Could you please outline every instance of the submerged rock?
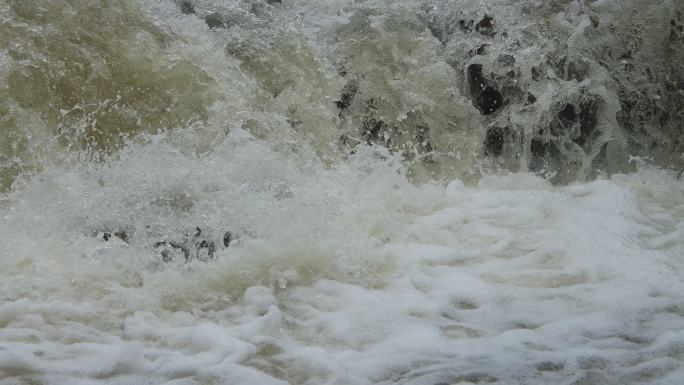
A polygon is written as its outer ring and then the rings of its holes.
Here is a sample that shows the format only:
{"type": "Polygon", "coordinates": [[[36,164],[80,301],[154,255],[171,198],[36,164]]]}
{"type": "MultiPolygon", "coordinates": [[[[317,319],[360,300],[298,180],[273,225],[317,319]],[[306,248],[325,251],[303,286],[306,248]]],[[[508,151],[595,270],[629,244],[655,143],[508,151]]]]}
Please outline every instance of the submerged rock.
{"type": "Polygon", "coordinates": [[[345,85],[341,91],[340,96],[340,100],[336,101],[335,103],[338,108],[342,110],[347,109],[351,104],[354,98],[358,92],[358,82],[355,80],[351,80],[345,85]]]}
{"type": "Polygon", "coordinates": [[[479,64],[473,64],[468,67],[468,78],[470,89],[470,93],[472,97],[474,106],[479,110],[482,115],[489,115],[494,113],[502,107],[504,106],[504,99],[500,91],[495,88],[489,80],[484,77],[483,72],[483,66],[479,64]]]}
{"type": "Polygon", "coordinates": [[[179,8],[182,13],[187,15],[191,14],[195,14],[195,10],[194,7],[191,2],[187,1],[181,1],[179,4],[179,8]]]}
{"type": "Polygon", "coordinates": [[[117,231],[115,232],[106,232],[102,233],[102,238],[104,241],[108,241],[113,238],[111,237],[113,236],[117,238],[126,243],[129,243],[130,239],[128,233],[124,231],[117,231]]]}
{"type": "Polygon", "coordinates": [[[218,13],[211,13],[204,17],[204,19],[205,23],[212,29],[225,28],[229,26],[228,22],[224,18],[224,16],[218,13]]]}
{"type": "Polygon", "coordinates": [[[505,141],[505,139],[508,129],[507,127],[501,127],[495,126],[488,129],[485,140],[485,150],[488,155],[495,156],[499,156],[503,153],[505,141]]]}
{"type": "Polygon", "coordinates": [[[477,32],[483,35],[489,36],[491,37],[495,36],[497,32],[495,28],[495,23],[493,17],[486,15],[476,24],[475,28],[477,32]]]}
{"type": "Polygon", "coordinates": [[[458,74],[464,92],[481,115],[483,155],[496,159],[495,165],[512,170],[534,170],[551,177],[552,181],[562,183],[595,175],[591,170],[600,165],[607,173],[629,170],[629,153],[651,156],[656,163],[668,167],[684,167],[684,158],[679,156],[684,146],[684,114],[680,111],[684,101],[684,46],[682,14],[669,4],[627,1],[617,8],[613,3],[601,5],[572,2],[546,2],[540,7],[510,4],[494,0],[476,3],[463,1],[427,0],[417,11],[428,32],[442,44],[448,62],[458,74]],[[645,23],[646,17],[650,20],[669,20],[664,31],[661,23],[645,23]],[[501,135],[501,127],[507,127],[507,135],[501,135]]]}
{"type": "MultiPolygon", "coordinates": [[[[93,5],[88,2],[50,2],[51,18],[45,18],[39,1],[12,1],[2,10],[8,21],[0,26],[0,78],[7,80],[0,90],[0,118],[7,134],[0,137],[0,189],[8,189],[18,174],[38,171],[47,155],[82,150],[95,159],[105,159],[141,135],[192,127],[202,131],[226,132],[217,126],[239,115],[236,124],[260,139],[311,145],[325,162],[335,162],[340,153],[349,154],[359,144],[386,146],[392,153],[402,153],[412,168],[420,158],[437,160],[425,174],[441,179],[443,170],[458,170],[447,177],[477,174],[482,166],[545,173],[559,184],[592,176],[598,163],[607,173],[630,170],[629,155],[650,156],[656,164],[677,169],[684,167],[684,111],[684,23],[679,2],[589,1],[426,0],[419,2],[352,2],[331,14],[331,7],[314,7],[303,13],[276,0],[245,0],[230,2],[175,0],[167,3],[171,11],[217,32],[202,42],[183,37],[183,32],[150,17],[157,9],[142,2],[93,5]],[[507,128],[503,137],[495,128],[507,128]]],[[[202,137],[208,148],[221,141],[202,137]]]]}
{"type": "Polygon", "coordinates": [[[161,250],[160,253],[164,262],[178,262],[179,251],[186,263],[192,260],[198,260],[204,262],[215,259],[217,250],[216,243],[209,234],[207,234],[201,227],[196,227],[193,236],[184,235],[180,239],[172,240],[166,240],[158,242],[153,245],[155,249],[161,250]]]}
{"type": "MultiPolygon", "coordinates": [[[[175,236],[164,237],[162,240],[152,242],[151,247],[161,258],[163,263],[180,262],[185,263],[195,260],[206,262],[216,259],[218,249],[217,244],[222,244],[224,248],[227,248],[235,241],[236,237],[232,232],[228,231],[224,232],[221,240],[217,241],[214,237],[212,232],[207,231],[197,226],[191,236],[187,233],[175,236]]],[[[156,236],[153,234],[141,235],[135,239],[130,235],[130,232],[118,230],[113,232],[107,231],[99,233],[103,241],[107,242],[111,241],[114,237],[127,244],[144,241],[156,236]]]]}

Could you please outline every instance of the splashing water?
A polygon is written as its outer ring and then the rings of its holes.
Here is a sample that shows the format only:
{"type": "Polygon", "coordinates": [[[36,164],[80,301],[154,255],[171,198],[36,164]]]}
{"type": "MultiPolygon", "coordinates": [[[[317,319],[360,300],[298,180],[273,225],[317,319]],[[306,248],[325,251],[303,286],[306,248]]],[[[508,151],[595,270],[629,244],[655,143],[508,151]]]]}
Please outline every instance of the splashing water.
{"type": "Polygon", "coordinates": [[[681,74],[682,4],[669,2],[469,1],[169,1],[51,2],[10,0],[0,3],[0,345],[0,384],[471,384],[680,384],[684,379],[684,182],[677,174],[682,165],[681,74]]]}

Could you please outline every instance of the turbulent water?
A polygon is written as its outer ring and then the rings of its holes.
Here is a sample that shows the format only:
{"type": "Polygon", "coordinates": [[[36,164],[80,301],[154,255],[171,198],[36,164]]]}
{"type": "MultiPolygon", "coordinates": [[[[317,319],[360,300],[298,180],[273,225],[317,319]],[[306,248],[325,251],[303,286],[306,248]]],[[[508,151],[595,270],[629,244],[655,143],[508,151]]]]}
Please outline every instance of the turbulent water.
{"type": "Polygon", "coordinates": [[[0,0],[0,384],[276,384],[337,385],[558,384],[684,384],[684,59],[684,3],[670,0],[428,0],[424,1],[340,0],[0,0]]]}

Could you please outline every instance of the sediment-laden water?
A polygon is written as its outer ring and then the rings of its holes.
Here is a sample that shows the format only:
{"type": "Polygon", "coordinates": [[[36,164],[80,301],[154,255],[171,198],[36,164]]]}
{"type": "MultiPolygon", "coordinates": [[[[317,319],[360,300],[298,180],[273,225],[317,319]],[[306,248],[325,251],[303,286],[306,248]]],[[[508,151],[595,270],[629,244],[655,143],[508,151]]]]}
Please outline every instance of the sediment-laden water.
{"type": "Polygon", "coordinates": [[[681,384],[684,378],[684,96],[684,3],[666,0],[641,1],[431,0],[425,1],[175,0],[0,0],[0,384],[378,384],[433,385],[456,384],[681,384]]]}

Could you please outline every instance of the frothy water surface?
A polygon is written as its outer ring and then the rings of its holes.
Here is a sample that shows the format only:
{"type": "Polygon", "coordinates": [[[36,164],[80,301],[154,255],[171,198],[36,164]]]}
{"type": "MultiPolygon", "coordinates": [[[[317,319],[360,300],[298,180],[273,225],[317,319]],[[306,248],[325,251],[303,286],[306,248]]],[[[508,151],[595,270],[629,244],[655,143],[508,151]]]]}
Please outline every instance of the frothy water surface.
{"type": "Polygon", "coordinates": [[[517,383],[675,383],[682,378],[684,335],[683,269],[684,185],[664,171],[652,170],[558,188],[528,174],[485,177],[477,186],[467,187],[461,183],[411,185],[399,160],[372,149],[359,152],[347,162],[328,169],[271,148],[247,134],[235,135],[204,157],[183,155],[166,143],[130,147],[120,159],[104,165],[84,164],[69,170],[49,169],[19,192],[7,194],[2,201],[2,284],[0,368],[6,383],[162,383],[252,383],[427,384],[468,382],[517,383]],[[215,231],[229,229],[241,238],[218,251],[216,261],[165,264],[149,244],[196,224],[215,231]],[[128,244],[116,238],[106,241],[93,234],[125,228],[131,236],[128,244]]]}
{"type": "MultiPolygon", "coordinates": [[[[509,103],[493,116],[482,115],[461,87],[468,75],[454,70],[454,31],[440,32],[425,15],[434,11],[408,3],[277,1],[116,2],[99,14],[84,1],[68,1],[45,8],[32,2],[0,4],[0,30],[16,33],[0,45],[3,188],[0,205],[0,384],[414,384],[682,384],[684,377],[684,183],[675,171],[632,158],[633,173],[607,173],[608,164],[619,162],[630,141],[601,148],[624,139],[614,116],[615,103],[603,79],[581,83],[604,99],[595,118],[611,128],[592,136],[573,163],[548,149],[544,172],[529,173],[530,148],[515,156],[511,141],[492,147],[488,128],[510,115],[513,122],[546,122],[542,112],[509,103]],[[38,76],[57,87],[60,79],[85,87],[81,93],[65,86],[42,96],[6,85],[38,76]],[[128,30],[87,40],[79,28],[109,28],[123,19],[131,23],[128,30]],[[45,44],[66,30],[67,58],[60,63],[55,56],[66,49],[45,44]],[[555,175],[577,175],[576,170],[588,171],[572,183],[555,175]],[[22,28],[45,40],[23,40],[22,28]],[[592,158],[602,151],[604,163],[592,158]]],[[[580,88],[578,79],[564,79],[568,101],[580,88]]],[[[517,7],[492,0],[488,13],[517,7]]],[[[548,107],[556,100],[550,88],[538,101],[548,107]]],[[[550,5],[538,10],[578,21],[550,5]]],[[[493,38],[486,22],[475,39],[493,38]]],[[[593,11],[610,10],[610,1],[595,5],[593,11]]]]}

